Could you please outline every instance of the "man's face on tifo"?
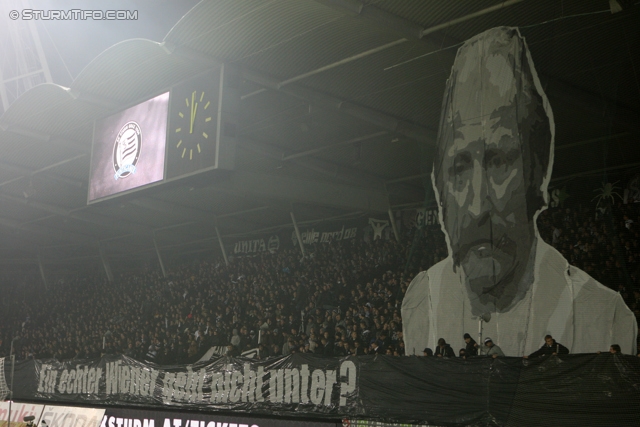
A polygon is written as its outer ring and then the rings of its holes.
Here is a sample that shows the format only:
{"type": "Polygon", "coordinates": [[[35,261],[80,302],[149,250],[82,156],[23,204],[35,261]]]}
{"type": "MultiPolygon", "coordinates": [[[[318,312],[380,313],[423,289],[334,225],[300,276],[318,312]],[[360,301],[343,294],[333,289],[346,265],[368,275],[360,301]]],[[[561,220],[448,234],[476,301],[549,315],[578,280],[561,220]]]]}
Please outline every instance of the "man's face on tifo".
{"type": "Polygon", "coordinates": [[[528,216],[523,152],[528,148],[522,146],[517,120],[515,80],[510,69],[499,68],[499,72],[494,71],[493,76],[502,72],[502,87],[493,85],[490,78],[471,77],[457,82],[451,101],[451,139],[444,148],[442,163],[440,167],[440,192],[443,211],[444,227],[450,239],[455,264],[462,266],[466,277],[474,314],[507,310],[518,293],[518,285],[526,267],[535,235],[532,218],[528,216]]]}
{"type": "MultiPolygon", "coordinates": [[[[527,262],[518,258],[518,252],[529,254],[528,249],[518,247],[523,243],[530,246],[532,227],[527,216],[526,194],[520,143],[516,128],[510,124],[508,119],[499,115],[483,121],[468,122],[456,129],[456,137],[453,144],[446,154],[443,164],[445,205],[446,209],[445,227],[450,237],[454,256],[463,267],[472,290],[480,296],[490,295],[498,299],[509,292],[506,285],[518,262],[527,262]],[[501,283],[500,289],[494,288],[501,283]]],[[[484,298],[483,306],[493,298],[484,298]]]]}

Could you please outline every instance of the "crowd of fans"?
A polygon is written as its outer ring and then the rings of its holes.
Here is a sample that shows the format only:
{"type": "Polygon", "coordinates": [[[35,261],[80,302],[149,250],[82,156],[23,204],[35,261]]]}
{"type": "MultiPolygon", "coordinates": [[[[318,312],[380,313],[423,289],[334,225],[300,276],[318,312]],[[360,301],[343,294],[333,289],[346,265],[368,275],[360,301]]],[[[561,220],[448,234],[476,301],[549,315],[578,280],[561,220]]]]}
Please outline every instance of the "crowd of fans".
{"type": "Polygon", "coordinates": [[[384,338],[386,347],[394,346],[402,353],[400,304],[406,283],[401,283],[399,271],[403,268],[402,247],[394,241],[377,240],[373,243],[353,240],[317,245],[304,260],[295,249],[234,259],[228,266],[219,261],[203,261],[185,264],[171,272],[163,279],[159,273],[127,275],[112,283],[100,278],[79,278],[60,283],[27,306],[21,307],[19,318],[4,324],[2,353],[7,354],[12,334],[21,336],[16,343],[18,358],[72,358],[99,357],[101,353],[123,353],[132,357],[168,364],[195,360],[210,347],[233,344],[235,353],[260,346],[260,356],[282,355],[295,351],[311,351],[329,356],[368,351],[371,338],[384,338]],[[31,307],[47,307],[36,311],[31,307]]]}
{"type": "MultiPolygon", "coordinates": [[[[331,356],[374,354],[404,355],[400,306],[404,293],[415,274],[448,256],[444,237],[438,226],[412,227],[404,224],[405,233],[399,243],[393,239],[368,242],[358,239],[320,243],[310,247],[304,259],[296,249],[236,258],[227,265],[220,260],[203,260],[183,264],[171,270],[164,279],[159,272],[127,274],[110,283],[101,277],[67,278],[39,295],[32,296],[29,306],[5,301],[6,316],[0,327],[0,356],[8,356],[11,339],[20,336],[14,342],[18,361],[29,358],[47,359],[97,358],[106,353],[121,353],[134,358],[165,364],[194,362],[213,346],[227,346],[229,355],[238,355],[247,350],[259,348],[259,358],[307,352],[331,356]]],[[[621,294],[631,309],[640,317],[640,204],[619,205],[607,212],[584,207],[551,208],[540,215],[538,221],[541,236],[559,250],[570,262],[621,294]]]]}
{"type": "Polygon", "coordinates": [[[551,244],[562,253],[569,263],[583,270],[601,283],[620,293],[627,304],[634,311],[640,309],[640,221],[638,204],[626,204],[619,203],[615,208],[608,210],[583,207],[550,209],[542,212],[538,221],[539,230],[543,239],[551,244]]]}

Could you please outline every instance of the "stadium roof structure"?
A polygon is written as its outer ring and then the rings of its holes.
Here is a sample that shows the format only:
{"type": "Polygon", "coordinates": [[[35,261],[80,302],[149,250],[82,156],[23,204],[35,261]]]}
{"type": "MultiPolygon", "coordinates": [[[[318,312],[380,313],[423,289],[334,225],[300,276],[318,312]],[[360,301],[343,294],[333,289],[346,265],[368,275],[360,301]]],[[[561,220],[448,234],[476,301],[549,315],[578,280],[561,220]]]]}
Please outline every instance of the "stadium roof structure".
{"type": "Polygon", "coordinates": [[[458,46],[465,40],[496,25],[518,26],[526,39],[555,116],[556,130],[554,181],[640,166],[637,144],[640,127],[640,25],[640,7],[627,0],[458,1],[416,0],[204,0],[178,21],[162,42],[138,39],[117,43],[93,60],[68,88],[52,84],[39,85],[18,98],[0,118],[0,258],[3,264],[19,265],[40,259],[50,263],[82,262],[98,258],[100,249],[111,256],[133,258],[153,256],[154,241],[163,253],[217,250],[216,224],[224,240],[280,227],[291,227],[291,211],[301,224],[367,214],[387,215],[392,210],[426,206],[432,198],[429,175],[444,89],[458,46]],[[192,185],[159,187],[123,198],[87,205],[93,121],[148,98],[169,86],[224,63],[241,75],[241,110],[236,169],[223,178],[192,185]],[[609,3],[621,6],[622,12],[612,14],[609,3]]]}

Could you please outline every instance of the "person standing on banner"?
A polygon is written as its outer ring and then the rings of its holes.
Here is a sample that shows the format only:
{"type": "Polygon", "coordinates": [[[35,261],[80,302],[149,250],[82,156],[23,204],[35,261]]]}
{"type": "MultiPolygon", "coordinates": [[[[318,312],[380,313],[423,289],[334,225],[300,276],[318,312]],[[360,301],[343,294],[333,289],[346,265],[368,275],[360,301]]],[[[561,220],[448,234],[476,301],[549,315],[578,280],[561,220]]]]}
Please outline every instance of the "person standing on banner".
{"type": "Polygon", "coordinates": [[[521,356],[532,353],[538,346],[538,337],[550,333],[558,337],[574,353],[593,353],[617,341],[625,354],[635,354],[638,327],[634,314],[626,305],[620,294],[602,285],[583,271],[570,265],[563,255],[540,238],[536,223],[539,213],[547,207],[549,199],[547,189],[552,173],[555,129],[553,115],[524,40],[516,28],[501,27],[486,31],[465,42],[458,51],[445,92],[432,174],[432,182],[438,206],[440,223],[448,246],[449,257],[414,277],[401,303],[406,355],[416,354],[422,348],[435,346],[438,336],[455,337],[451,344],[462,348],[464,332],[480,327],[483,332],[504,344],[501,349],[509,356],[521,356]]]}

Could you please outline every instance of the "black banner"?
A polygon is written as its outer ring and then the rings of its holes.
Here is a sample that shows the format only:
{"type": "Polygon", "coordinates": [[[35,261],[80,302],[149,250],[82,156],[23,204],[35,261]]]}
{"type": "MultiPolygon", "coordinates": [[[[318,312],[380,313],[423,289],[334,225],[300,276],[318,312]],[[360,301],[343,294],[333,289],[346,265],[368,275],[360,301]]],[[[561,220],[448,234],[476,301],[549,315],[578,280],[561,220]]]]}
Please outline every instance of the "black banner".
{"type": "Polygon", "coordinates": [[[232,241],[227,246],[227,254],[230,256],[237,256],[254,255],[267,252],[272,253],[277,252],[281,247],[289,249],[290,245],[286,247],[286,233],[270,233],[272,234],[256,235],[232,241]]]}
{"type": "Polygon", "coordinates": [[[191,413],[182,413],[136,409],[108,408],[99,427],[336,427],[336,422],[316,422],[310,421],[261,418],[233,415],[218,415],[191,413]]]}
{"type": "MultiPolygon", "coordinates": [[[[362,239],[363,231],[367,224],[367,218],[358,218],[358,219],[315,224],[313,225],[300,225],[299,230],[301,239],[304,245],[329,243],[335,241],[350,240],[358,238],[362,239]]],[[[295,247],[299,245],[295,230],[292,229],[289,234],[289,244],[295,247]]]]}
{"type": "Polygon", "coordinates": [[[97,360],[76,360],[65,362],[51,360],[22,362],[15,366],[15,399],[63,404],[70,402],[91,405],[160,407],[187,410],[242,413],[253,416],[274,416],[333,421],[345,418],[363,418],[408,422],[426,422],[433,425],[539,425],[539,414],[561,421],[558,425],[581,426],[587,423],[607,425],[615,418],[617,425],[637,425],[640,414],[640,357],[606,353],[598,355],[572,355],[531,360],[516,358],[473,358],[468,360],[425,357],[362,356],[339,359],[300,354],[263,361],[223,357],[209,362],[183,366],[162,366],[140,362],[124,356],[110,356],[97,360]]]}
{"type": "MultiPolygon", "coordinates": [[[[377,234],[381,234],[384,228],[384,235],[388,237],[391,229],[388,219],[381,221],[366,217],[342,221],[322,222],[311,225],[300,225],[299,229],[302,241],[305,246],[328,243],[335,241],[358,239],[362,240],[366,233],[372,240],[375,234],[371,224],[380,225],[381,229],[377,234]]],[[[274,252],[280,249],[286,249],[297,248],[299,244],[296,233],[292,224],[291,228],[285,228],[269,233],[257,234],[235,239],[228,239],[226,249],[228,256],[237,256],[254,255],[267,252],[274,252]]]]}

